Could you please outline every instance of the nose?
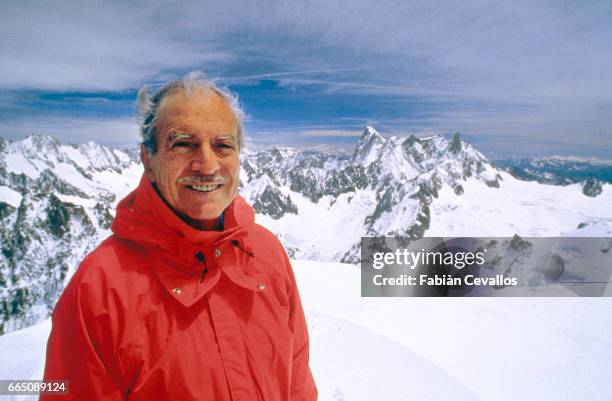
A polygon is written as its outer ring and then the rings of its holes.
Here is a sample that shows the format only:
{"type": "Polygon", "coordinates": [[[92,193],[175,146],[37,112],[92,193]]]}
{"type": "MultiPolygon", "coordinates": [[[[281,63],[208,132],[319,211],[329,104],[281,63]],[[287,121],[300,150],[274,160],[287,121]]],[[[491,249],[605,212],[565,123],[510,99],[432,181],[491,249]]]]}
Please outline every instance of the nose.
{"type": "Polygon", "coordinates": [[[192,170],[200,172],[206,175],[212,175],[218,172],[220,165],[217,156],[211,147],[209,143],[204,143],[199,146],[194,159],[191,164],[192,170]]]}

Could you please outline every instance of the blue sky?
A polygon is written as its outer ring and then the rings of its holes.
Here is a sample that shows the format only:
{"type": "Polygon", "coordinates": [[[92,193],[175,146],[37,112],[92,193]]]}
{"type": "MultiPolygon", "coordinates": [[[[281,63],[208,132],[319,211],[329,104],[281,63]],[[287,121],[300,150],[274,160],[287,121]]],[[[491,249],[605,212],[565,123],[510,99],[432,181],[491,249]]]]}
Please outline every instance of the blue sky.
{"type": "Polygon", "coordinates": [[[245,125],[251,146],[289,145],[349,151],[366,125],[372,125],[384,135],[426,135],[458,132],[492,158],[557,154],[612,158],[612,1],[524,1],[502,2],[478,1],[261,1],[249,3],[230,0],[221,2],[201,1],[170,5],[162,1],[89,3],[6,1],[0,5],[0,136],[15,140],[33,132],[56,135],[62,141],[76,143],[91,140],[113,145],[127,145],[139,142],[133,107],[136,90],[143,84],[158,84],[199,68],[238,94],[248,115],[245,125]]]}

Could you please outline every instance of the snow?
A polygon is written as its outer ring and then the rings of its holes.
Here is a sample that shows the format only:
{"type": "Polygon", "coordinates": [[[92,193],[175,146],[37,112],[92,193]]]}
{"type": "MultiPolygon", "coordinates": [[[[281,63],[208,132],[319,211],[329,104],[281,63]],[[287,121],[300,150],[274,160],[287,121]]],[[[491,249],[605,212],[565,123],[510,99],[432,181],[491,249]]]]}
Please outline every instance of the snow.
{"type": "MultiPolygon", "coordinates": [[[[268,186],[275,187],[275,186],[271,179],[268,175],[263,175],[252,180],[247,187],[240,192],[243,197],[251,204],[252,204],[259,195],[261,195],[268,186]]],[[[246,181],[246,177],[242,178],[241,176],[241,180],[246,181]]],[[[241,174],[244,176],[244,170],[241,170],[241,174]]]]}
{"type": "Polygon", "coordinates": [[[586,227],[579,229],[572,230],[564,233],[564,236],[571,237],[612,237],[612,224],[604,221],[600,221],[594,220],[587,223],[586,227]]]}
{"type": "MultiPolygon", "coordinates": [[[[412,163],[407,159],[400,142],[401,138],[391,137],[387,139],[379,153],[376,157],[381,160],[381,176],[390,175],[399,180],[409,180],[416,177],[419,173],[412,163]]],[[[365,167],[374,161],[370,160],[365,162],[365,167]]]]}
{"type": "Polygon", "coordinates": [[[390,211],[384,212],[376,221],[372,227],[379,232],[401,232],[415,222],[419,211],[419,204],[418,200],[406,196],[390,211]]]}
{"type": "Polygon", "coordinates": [[[8,170],[16,174],[24,174],[29,177],[33,178],[37,178],[39,174],[40,169],[31,161],[26,158],[23,154],[19,153],[9,153],[5,155],[5,160],[6,164],[11,168],[8,170]]]}
{"type": "Polygon", "coordinates": [[[18,192],[8,187],[0,185],[0,202],[6,203],[15,208],[18,208],[20,203],[21,203],[22,195],[18,192]]]}
{"type": "MultiPolygon", "coordinates": [[[[501,175],[500,188],[489,187],[478,176],[459,181],[465,192],[458,196],[450,185],[444,184],[430,206],[430,225],[424,236],[436,237],[461,236],[511,237],[515,234],[523,236],[545,236],[574,235],[579,236],[604,234],[612,230],[612,185],[604,184],[602,194],[596,197],[588,197],[583,194],[580,184],[558,186],[518,180],[506,173],[487,167],[480,177],[494,179],[496,174],[501,175]],[[581,222],[599,227],[597,232],[593,227],[589,231],[575,230],[581,222]]],[[[298,215],[286,214],[277,220],[265,215],[256,215],[256,221],[281,236],[284,244],[299,251],[294,256],[305,259],[329,261],[340,260],[353,244],[359,243],[361,237],[369,234],[365,219],[373,213],[376,202],[376,193],[370,188],[340,195],[337,200],[325,195],[316,204],[301,194],[282,186],[282,192],[290,196],[298,211],[298,215]]],[[[381,214],[371,227],[378,232],[400,232],[413,224],[418,213],[419,201],[409,196],[419,187],[408,187],[411,191],[392,209],[381,214]]],[[[250,201],[272,181],[266,176],[262,176],[246,185],[240,192],[250,201]]],[[[419,175],[424,181],[430,181],[432,172],[419,175]]]]}
{"type": "Polygon", "coordinates": [[[472,177],[461,183],[464,189],[463,195],[456,195],[449,186],[444,186],[439,192],[439,197],[433,200],[431,207],[431,225],[425,236],[512,236],[516,234],[523,236],[557,236],[575,229],[580,223],[595,220],[612,222],[612,185],[605,184],[602,194],[593,198],[582,194],[580,184],[574,184],[566,186],[556,186],[518,180],[506,173],[502,172],[501,188],[492,188],[472,177]]]}
{"type": "MultiPolygon", "coordinates": [[[[396,397],[401,389],[396,380],[374,385],[371,378],[362,379],[380,392],[376,397],[350,396],[345,400],[438,399],[434,396],[449,399],[459,399],[455,394],[442,391],[441,386],[453,378],[480,399],[493,401],[512,400],[612,400],[612,387],[606,385],[612,375],[612,340],[608,334],[612,329],[612,317],[609,312],[612,302],[609,298],[536,299],[532,298],[460,298],[446,299],[402,298],[360,298],[360,270],[352,265],[299,261],[294,264],[304,306],[309,316],[316,316],[322,314],[366,328],[398,345],[384,355],[393,361],[396,355],[407,350],[411,352],[413,362],[417,355],[441,371],[438,377],[427,377],[420,368],[381,363],[375,366],[392,376],[399,367],[406,378],[399,384],[424,383],[433,394],[396,397]]],[[[313,370],[321,389],[338,374],[331,369],[335,354],[323,355],[325,363],[317,358],[318,340],[313,338],[313,370]]],[[[341,362],[352,373],[359,370],[359,353],[373,351],[366,346],[355,350],[341,362]]],[[[353,332],[340,337],[337,346],[341,349],[347,346],[339,343],[353,343],[353,332]]],[[[361,385],[358,372],[350,383],[344,388],[361,385]]],[[[334,399],[328,394],[322,393],[320,399],[334,399]]]]}
{"type": "Polygon", "coordinates": [[[17,174],[24,174],[33,179],[37,179],[42,171],[49,169],[58,177],[88,194],[95,196],[100,190],[114,193],[120,199],[136,186],[142,173],[142,167],[140,163],[130,162],[129,156],[123,152],[104,147],[93,142],[89,142],[76,147],[69,145],[60,145],[53,137],[31,136],[23,140],[10,143],[8,150],[3,156],[7,167],[7,171],[17,174]],[[87,177],[84,172],[92,177],[87,177]]]}
{"type": "Polygon", "coordinates": [[[373,127],[367,125],[363,136],[360,141],[355,152],[353,161],[362,164],[365,168],[380,158],[384,146],[386,141],[373,127]]]}
{"type": "MultiPolygon", "coordinates": [[[[494,400],[612,400],[612,386],[606,386],[612,376],[612,338],[611,299],[578,298],[483,298],[479,299],[361,298],[359,269],[351,265],[297,260],[294,265],[310,327],[313,371],[320,390],[320,400],[494,400]]],[[[286,214],[277,221],[266,215],[256,215],[257,221],[276,233],[304,259],[338,260],[372,228],[382,233],[409,227],[419,213],[419,201],[408,196],[419,189],[406,179],[418,175],[416,182],[429,183],[435,173],[445,182],[430,206],[431,222],[425,236],[553,236],[612,236],[612,185],[604,184],[602,193],[595,198],[583,195],[581,185],[556,186],[520,181],[484,162],[484,171],[470,178],[457,180],[465,192],[457,196],[448,181],[463,168],[458,158],[446,153],[447,140],[437,137],[412,144],[424,158],[422,165],[414,166],[402,152],[399,139],[383,139],[371,128],[369,143],[364,143],[363,164],[380,163],[381,172],[402,180],[406,194],[390,211],[384,212],[369,229],[365,219],[374,212],[378,188],[370,187],[336,197],[324,196],[316,202],[290,190],[286,182],[278,186],[266,175],[248,182],[243,171],[241,193],[252,200],[270,184],[292,199],[300,214],[286,214]],[[483,180],[493,180],[500,174],[500,189],[487,186],[483,180]]],[[[63,201],[83,206],[91,219],[95,220],[92,207],[104,196],[115,193],[114,205],[137,185],[143,168],[125,153],[90,143],[77,147],[56,145],[48,138],[30,138],[10,147],[3,156],[9,172],[36,178],[45,168],[92,198],[55,194],[63,201]],[[38,150],[42,143],[49,144],[49,153],[38,150]]],[[[0,337],[0,379],[41,378],[45,344],[51,324],[47,322],[0,337]]],[[[18,191],[0,185],[0,200],[18,208],[23,196],[18,191]]],[[[329,159],[322,168],[310,168],[308,173],[321,180],[327,169],[344,167],[344,161],[329,159]]],[[[290,149],[281,149],[283,170],[305,157],[290,149]]],[[[87,243],[73,244],[84,252],[109,233],[102,229],[87,243]]],[[[476,149],[464,144],[462,156],[480,162],[485,159],[476,149]]],[[[33,202],[32,209],[25,210],[31,220],[44,213],[45,203],[33,202]]],[[[64,261],[71,267],[66,281],[79,261],[71,259],[64,261]]],[[[52,253],[54,249],[40,249],[36,251],[52,253]]]]}
{"type": "Polygon", "coordinates": [[[106,189],[116,195],[117,200],[120,200],[130,192],[136,188],[140,180],[140,178],[143,172],[143,167],[139,164],[133,163],[119,174],[112,170],[97,171],[92,173],[93,179],[102,188],[106,189]]]}
{"type": "MultiPolygon", "coordinates": [[[[10,380],[11,379],[40,380],[43,374],[46,340],[49,334],[51,326],[50,319],[43,322],[25,329],[0,336],[0,353],[2,362],[0,366],[0,379],[10,380]]],[[[14,401],[29,400],[36,400],[36,396],[4,396],[0,395],[0,400],[14,401]]]]}
{"type": "Polygon", "coordinates": [[[63,146],[63,151],[68,155],[69,159],[75,162],[80,168],[86,169],[90,164],[89,160],[85,154],[81,153],[80,148],[73,146],[63,146]]]}
{"type": "Polygon", "coordinates": [[[309,315],[312,359],[311,365],[315,375],[321,401],[356,400],[448,400],[451,395],[453,400],[477,401],[479,398],[457,380],[441,369],[412,351],[389,339],[362,326],[349,323],[345,320],[314,313],[309,315]]]}
{"type": "Polygon", "coordinates": [[[488,181],[494,181],[499,173],[499,171],[495,169],[488,165],[487,165],[484,171],[479,174],[479,176],[488,181]]]}
{"type": "MultiPolygon", "coordinates": [[[[395,137],[384,138],[369,126],[359,141],[352,159],[327,158],[323,167],[311,168],[297,173],[316,183],[314,193],[324,187],[326,174],[333,168],[338,172],[349,166],[358,167],[369,166],[365,173],[371,180],[367,187],[334,197],[324,196],[314,203],[305,195],[290,190],[291,182],[286,173],[295,169],[309,156],[302,154],[276,161],[262,169],[255,157],[250,161],[251,171],[260,171],[249,182],[247,174],[243,173],[240,192],[252,203],[268,185],[289,196],[298,209],[298,215],[288,213],[276,219],[266,215],[257,215],[257,221],[279,235],[294,257],[312,260],[330,261],[349,260],[356,258],[360,237],[368,235],[393,235],[407,232],[421,224],[426,236],[490,236],[495,237],[519,235],[526,236],[557,236],[572,232],[580,225],[606,224],[599,232],[612,230],[612,185],[604,184],[603,193],[594,198],[583,195],[580,184],[561,187],[519,180],[491,165],[481,153],[469,144],[461,142],[460,150],[449,151],[449,141],[439,136],[407,142],[395,137]],[[431,206],[422,196],[415,196],[420,190],[420,185],[424,188],[424,198],[433,197],[431,206]],[[266,174],[274,174],[274,181],[266,174]]],[[[262,160],[271,157],[262,153],[262,160]]]]}
{"type": "Polygon", "coordinates": [[[375,195],[372,191],[365,190],[354,193],[340,195],[332,205],[332,197],[326,196],[314,203],[299,193],[291,192],[290,195],[300,214],[287,214],[277,221],[266,215],[256,215],[256,221],[276,233],[281,233],[284,243],[299,244],[300,257],[310,259],[317,259],[326,258],[332,260],[339,260],[350,247],[362,236],[366,236],[366,228],[363,221],[375,200],[375,195]],[[348,235],[339,235],[335,233],[345,233],[348,235]]]}
{"type": "MultiPolygon", "coordinates": [[[[423,298],[360,298],[360,270],[352,265],[306,261],[293,261],[294,268],[309,326],[311,341],[311,366],[319,389],[321,401],[477,400],[496,401],[533,400],[545,401],[572,400],[609,401],[612,397],[612,386],[608,385],[612,372],[612,339],[609,335],[612,329],[611,298],[459,298],[445,299],[423,298]]],[[[40,379],[43,370],[46,339],[51,328],[48,320],[35,326],[0,337],[0,379],[40,379]]],[[[0,400],[36,399],[32,397],[5,397],[0,400]]]]}

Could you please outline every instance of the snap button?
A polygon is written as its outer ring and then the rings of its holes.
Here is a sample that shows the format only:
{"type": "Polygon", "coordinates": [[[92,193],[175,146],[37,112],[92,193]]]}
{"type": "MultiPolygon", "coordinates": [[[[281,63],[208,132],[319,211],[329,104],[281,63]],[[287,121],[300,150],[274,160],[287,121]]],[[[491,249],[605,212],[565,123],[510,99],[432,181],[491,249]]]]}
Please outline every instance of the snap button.
{"type": "Polygon", "coordinates": [[[180,295],[182,291],[180,288],[173,288],[172,292],[177,295],[180,295]]]}
{"type": "Polygon", "coordinates": [[[266,286],[265,285],[264,283],[259,283],[257,287],[260,290],[264,290],[266,286]]]}
{"type": "Polygon", "coordinates": [[[219,257],[221,256],[221,252],[220,248],[216,248],[214,252],[215,257],[219,257]]]}

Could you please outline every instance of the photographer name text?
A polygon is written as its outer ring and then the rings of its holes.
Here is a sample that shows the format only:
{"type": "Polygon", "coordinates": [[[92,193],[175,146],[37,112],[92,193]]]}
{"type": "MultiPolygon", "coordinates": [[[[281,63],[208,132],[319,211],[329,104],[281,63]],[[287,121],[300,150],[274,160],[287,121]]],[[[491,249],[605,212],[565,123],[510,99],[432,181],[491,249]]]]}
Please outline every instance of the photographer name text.
{"type": "Polygon", "coordinates": [[[449,274],[430,275],[424,274],[416,276],[412,276],[404,274],[394,277],[385,277],[381,274],[373,275],[373,284],[376,286],[465,286],[516,286],[518,282],[517,278],[506,277],[500,274],[493,277],[478,277],[472,274],[468,274],[462,277],[455,277],[449,274]]]}

